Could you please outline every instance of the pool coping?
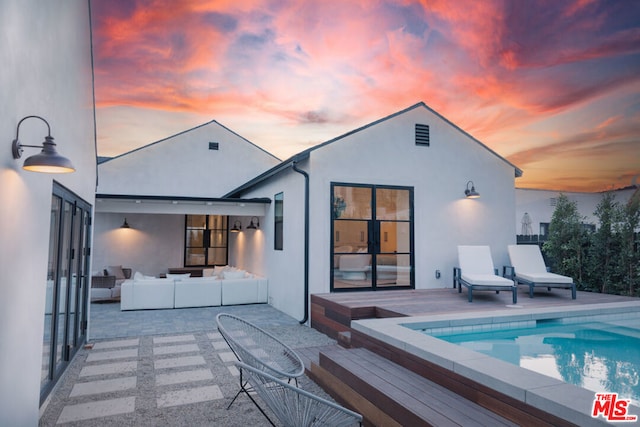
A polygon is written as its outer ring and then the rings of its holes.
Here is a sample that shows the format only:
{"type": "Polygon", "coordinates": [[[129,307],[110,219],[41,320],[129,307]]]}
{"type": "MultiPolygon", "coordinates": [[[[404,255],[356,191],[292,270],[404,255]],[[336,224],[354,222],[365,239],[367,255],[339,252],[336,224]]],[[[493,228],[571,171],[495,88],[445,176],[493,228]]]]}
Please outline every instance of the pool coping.
{"type": "MultiPolygon", "coordinates": [[[[640,301],[596,304],[589,306],[559,306],[531,309],[509,306],[513,311],[498,310],[489,312],[455,313],[395,318],[352,320],[351,328],[437,365],[541,410],[578,425],[584,426],[609,424],[602,418],[592,418],[591,414],[595,393],[591,391],[511,364],[463,347],[424,334],[418,329],[455,327],[477,324],[479,319],[484,323],[499,323],[535,320],[561,316],[566,317],[602,315],[640,311],[640,301]],[[411,328],[402,325],[412,324],[411,328]]],[[[628,414],[640,416],[640,407],[631,404],[628,409],[628,414]]]]}

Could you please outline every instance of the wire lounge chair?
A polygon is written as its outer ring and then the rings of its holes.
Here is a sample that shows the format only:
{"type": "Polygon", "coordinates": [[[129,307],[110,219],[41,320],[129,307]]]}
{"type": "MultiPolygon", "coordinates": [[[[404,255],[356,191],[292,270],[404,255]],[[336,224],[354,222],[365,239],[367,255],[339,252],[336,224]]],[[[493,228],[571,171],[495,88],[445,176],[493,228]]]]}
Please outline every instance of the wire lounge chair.
{"type": "MultiPolygon", "coordinates": [[[[362,425],[362,416],[341,406],[289,384],[260,370],[237,361],[236,365],[263,401],[272,411],[281,423],[287,427],[304,427],[317,426],[338,427],[358,425],[362,425]]],[[[258,406],[253,397],[249,395],[250,399],[258,406]]]]}
{"type": "MultiPolygon", "coordinates": [[[[218,330],[229,346],[239,361],[275,377],[288,382],[292,380],[298,385],[297,378],[304,374],[304,365],[302,360],[292,349],[272,335],[253,324],[239,317],[225,313],[219,313],[216,318],[218,330]]],[[[249,395],[250,390],[247,386],[247,381],[240,376],[240,389],[226,408],[229,409],[241,393],[247,394],[262,413],[266,416],[263,410],[249,395]]]]}
{"type": "Polygon", "coordinates": [[[508,248],[511,266],[505,268],[505,274],[510,275],[519,284],[524,284],[529,286],[529,296],[533,299],[535,286],[546,287],[549,291],[553,288],[571,289],[572,295],[572,299],[576,299],[576,286],[571,277],[561,275],[549,272],[545,264],[542,254],[538,245],[509,245],[508,248]]]}
{"type": "Polygon", "coordinates": [[[492,259],[489,246],[458,246],[458,255],[459,267],[453,276],[460,294],[461,292],[461,287],[464,286],[468,289],[468,301],[472,302],[474,290],[490,291],[496,291],[497,295],[500,291],[511,291],[513,304],[517,304],[517,287],[514,281],[497,275],[492,259]]]}

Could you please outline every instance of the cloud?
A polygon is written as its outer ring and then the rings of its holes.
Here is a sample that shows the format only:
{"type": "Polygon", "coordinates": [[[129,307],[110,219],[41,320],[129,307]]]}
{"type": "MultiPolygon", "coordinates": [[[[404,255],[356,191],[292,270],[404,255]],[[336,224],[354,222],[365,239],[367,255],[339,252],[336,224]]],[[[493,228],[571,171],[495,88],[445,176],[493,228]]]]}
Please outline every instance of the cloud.
{"type": "MultiPolygon", "coordinates": [[[[92,3],[97,117],[112,115],[119,108],[220,119],[252,129],[249,136],[240,128],[236,131],[271,149],[287,151],[327,139],[422,101],[520,166],[545,162],[567,153],[587,158],[589,152],[603,146],[619,154],[614,133],[640,106],[619,100],[638,91],[640,79],[640,6],[626,0],[545,2],[523,2],[514,0],[418,0],[351,2],[338,1],[180,0],[117,0],[92,3]],[[587,129],[576,117],[600,123],[600,128],[587,129]],[[593,114],[593,104],[606,109],[606,113],[593,114]],[[551,123],[554,131],[541,129],[551,123]]],[[[98,132],[104,147],[118,139],[114,120],[103,120],[98,132]]],[[[136,135],[145,135],[142,122],[136,135]]]]}

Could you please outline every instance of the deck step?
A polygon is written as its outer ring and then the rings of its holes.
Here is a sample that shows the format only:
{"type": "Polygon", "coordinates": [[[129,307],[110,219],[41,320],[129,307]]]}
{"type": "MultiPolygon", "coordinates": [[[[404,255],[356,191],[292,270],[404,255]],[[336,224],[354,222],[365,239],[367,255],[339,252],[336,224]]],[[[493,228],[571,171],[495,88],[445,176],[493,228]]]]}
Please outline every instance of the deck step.
{"type": "Polygon", "coordinates": [[[318,366],[311,365],[311,370],[316,378],[325,385],[332,384],[331,390],[341,390],[333,397],[362,414],[365,419],[365,425],[389,425],[391,419],[395,425],[414,426],[515,426],[512,422],[401,366],[363,348],[349,349],[334,346],[320,352],[318,366]]]}

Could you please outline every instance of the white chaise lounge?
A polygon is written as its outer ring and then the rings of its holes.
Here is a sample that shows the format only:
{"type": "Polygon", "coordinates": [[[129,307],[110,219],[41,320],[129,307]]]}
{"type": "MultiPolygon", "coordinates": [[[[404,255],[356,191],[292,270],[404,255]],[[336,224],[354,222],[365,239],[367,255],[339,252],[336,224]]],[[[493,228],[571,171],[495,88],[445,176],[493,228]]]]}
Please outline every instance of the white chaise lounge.
{"type": "Polygon", "coordinates": [[[553,288],[571,289],[572,295],[572,299],[576,299],[576,286],[571,277],[561,275],[549,272],[546,266],[538,245],[509,245],[508,249],[512,270],[512,275],[517,284],[524,284],[529,286],[529,296],[533,299],[535,286],[546,287],[549,291],[553,288]]]}
{"type": "Polygon", "coordinates": [[[458,292],[461,293],[461,287],[464,286],[468,289],[468,301],[472,303],[473,293],[474,290],[493,291],[497,293],[501,291],[511,291],[513,304],[517,304],[517,287],[514,281],[508,279],[497,275],[494,266],[489,246],[458,246],[458,255],[459,267],[455,275],[455,281],[458,288],[458,292]]]}

